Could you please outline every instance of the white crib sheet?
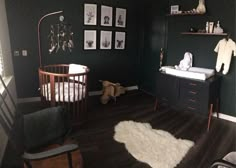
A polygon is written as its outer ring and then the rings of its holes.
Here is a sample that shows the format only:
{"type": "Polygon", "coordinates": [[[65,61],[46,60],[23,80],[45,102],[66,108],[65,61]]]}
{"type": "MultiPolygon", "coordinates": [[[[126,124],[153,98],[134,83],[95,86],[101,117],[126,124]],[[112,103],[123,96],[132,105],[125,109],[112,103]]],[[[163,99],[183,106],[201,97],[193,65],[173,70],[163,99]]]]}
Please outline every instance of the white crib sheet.
{"type": "Polygon", "coordinates": [[[213,77],[215,73],[214,69],[210,69],[197,67],[193,67],[189,68],[189,70],[188,71],[180,70],[176,69],[172,67],[165,67],[164,70],[165,73],[168,74],[176,76],[188,78],[201,80],[205,80],[211,77],[212,75],[213,77]]]}
{"type": "MultiPolygon", "coordinates": [[[[84,85],[83,87],[81,84],[76,83],[60,82],[56,82],[55,85],[55,98],[56,102],[63,102],[63,99],[65,103],[66,102],[72,102],[80,100],[85,97],[86,93],[85,94],[86,90],[84,85]],[[64,85],[64,99],[63,97],[63,83],[64,85]],[[70,86],[70,89],[67,87],[70,86]],[[75,86],[75,90],[74,88],[75,86]],[[60,98],[59,96],[60,94],[60,98]]],[[[50,83],[49,83],[42,85],[42,93],[46,98],[46,100],[51,101],[51,94],[50,83]]]]}

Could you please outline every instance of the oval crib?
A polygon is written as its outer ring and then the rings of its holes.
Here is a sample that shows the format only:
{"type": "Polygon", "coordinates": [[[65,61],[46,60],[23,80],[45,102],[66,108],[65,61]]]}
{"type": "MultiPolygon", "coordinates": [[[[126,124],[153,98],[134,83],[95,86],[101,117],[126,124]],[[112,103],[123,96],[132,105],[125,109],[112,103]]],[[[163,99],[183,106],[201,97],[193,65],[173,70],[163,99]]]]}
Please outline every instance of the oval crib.
{"type": "Polygon", "coordinates": [[[73,126],[79,125],[83,123],[86,119],[87,105],[87,97],[88,93],[87,84],[87,75],[89,70],[86,66],[74,64],[57,64],[55,65],[49,65],[41,67],[38,69],[39,74],[40,96],[43,103],[49,106],[62,106],[69,112],[71,121],[73,126]]]}

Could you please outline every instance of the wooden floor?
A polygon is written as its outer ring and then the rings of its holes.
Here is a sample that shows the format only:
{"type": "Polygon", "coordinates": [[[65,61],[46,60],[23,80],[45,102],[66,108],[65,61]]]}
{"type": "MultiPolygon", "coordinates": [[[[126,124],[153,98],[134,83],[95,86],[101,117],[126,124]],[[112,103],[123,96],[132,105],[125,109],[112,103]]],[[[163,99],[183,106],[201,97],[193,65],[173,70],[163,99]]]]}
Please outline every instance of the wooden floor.
{"type": "MultiPolygon", "coordinates": [[[[89,100],[88,115],[89,121],[70,136],[78,142],[83,159],[83,168],[151,168],[146,164],[138,161],[130,155],[123,144],[117,142],[113,139],[114,131],[114,126],[121,121],[128,120],[132,120],[140,122],[147,122],[151,124],[154,129],[161,129],[169,132],[178,138],[188,139],[194,141],[195,145],[177,167],[178,168],[208,168],[212,161],[221,157],[232,151],[236,151],[236,124],[224,120],[213,118],[212,124],[209,132],[206,131],[207,125],[207,118],[192,113],[188,113],[180,111],[172,110],[168,108],[162,108],[158,111],[153,111],[154,103],[154,98],[144,93],[138,92],[131,92],[118,98],[116,105],[113,101],[106,105],[101,105],[99,102],[99,97],[91,97],[89,100]]],[[[39,107],[35,104],[22,104],[21,107],[26,107],[31,110],[39,107]]]]}

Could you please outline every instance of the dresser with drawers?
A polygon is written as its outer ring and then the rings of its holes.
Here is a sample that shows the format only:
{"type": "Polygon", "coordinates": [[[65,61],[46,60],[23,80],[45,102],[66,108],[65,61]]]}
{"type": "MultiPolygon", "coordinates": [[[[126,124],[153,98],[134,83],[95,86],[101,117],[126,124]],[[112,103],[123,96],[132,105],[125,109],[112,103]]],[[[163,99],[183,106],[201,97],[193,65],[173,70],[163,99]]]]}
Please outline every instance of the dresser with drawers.
{"type": "Polygon", "coordinates": [[[178,77],[162,73],[158,73],[157,78],[157,105],[166,105],[170,106],[179,110],[188,111],[196,113],[207,116],[209,111],[210,105],[211,105],[215,108],[213,109],[218,111],[219,105],[220,89],[220,85],[221,77],[216,75],[204,81],[185,78],[178,77]]]}

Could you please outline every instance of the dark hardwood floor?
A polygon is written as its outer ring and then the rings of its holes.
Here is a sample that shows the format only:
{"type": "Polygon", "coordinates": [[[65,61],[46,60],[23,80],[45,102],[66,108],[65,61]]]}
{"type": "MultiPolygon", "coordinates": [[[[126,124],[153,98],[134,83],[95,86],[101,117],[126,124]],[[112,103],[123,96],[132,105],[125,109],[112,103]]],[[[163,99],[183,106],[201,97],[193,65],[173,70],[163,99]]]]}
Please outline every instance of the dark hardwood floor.
{"type": "MultiPolygon", "coordinates": [[[[132,120],[140,122],[147,122],[151,124],[154,129],[161,129],[169,132],[178,138],[188,139],[194,141],[195,145],[190,150],[186,156],[176,168],[208,168],[212,161],[221,157],[232,151],[236,151],[236,123],[231,122],[219,119],[213,118],[211,127],[209,132],[206,131],[207,127],[207,118],[195,114],[175,110],[163,107],[157,111],[153,111],[154,103],[154,97],[138,91],[133,91],[119,97],[116,104],[112,101],[105,105],[100,104],[98,96],[90,97],[88,107],[88,122],[86,123],[80,128],[74,131],[71,137],[77,141],[79,145],[83,159],[84,168],[150,168],[147,164],[138,161],[130,155],[123,144],[117,142],[113,139],[114,131],[114,126],[121,121],[128,120],[132,120]]],[[[18,106],[23,109],[26,113],[42,107],[37,103],[25,103],[18,106]]]]}
{"type": "Polygon", "coordinates": [[[158,111],[153,111],[154,101],[153,97],[140,92],[133,92],[118,98],[117,103],[111,102],[106,105],[101,105],[99,102],[99,97],[92,97],[90,101],[89,110],[89,121],[81,129],[74,133],[73,137],[78,140],[84,161],[85,168],[96,168],[100,167],[113,168],[148,168],[149,166],[144,163],[139,162],[128,153],[124,145],[117,142],[113,139],[114,131],[114,126],[121,121],[126,120],[131,120],[150,123],[155,129],[161,129],[171,133],[177,137],[191,140],[195,142],[194,146],[178,166],[178,168],[208,168],[212,161],[221,157],[232,151],[236,151],[236,124],[231,122],[219,119],[213,118],[211,128],[209,132],[206,131],[207,125],[207,118],[191,113],[173,110],[166,108],[162,108],[158,111]]]}

